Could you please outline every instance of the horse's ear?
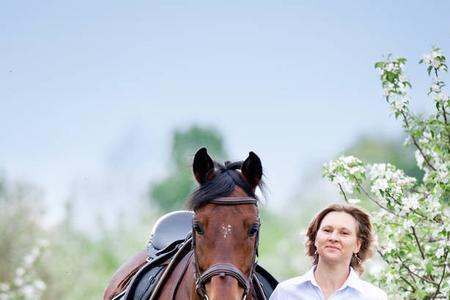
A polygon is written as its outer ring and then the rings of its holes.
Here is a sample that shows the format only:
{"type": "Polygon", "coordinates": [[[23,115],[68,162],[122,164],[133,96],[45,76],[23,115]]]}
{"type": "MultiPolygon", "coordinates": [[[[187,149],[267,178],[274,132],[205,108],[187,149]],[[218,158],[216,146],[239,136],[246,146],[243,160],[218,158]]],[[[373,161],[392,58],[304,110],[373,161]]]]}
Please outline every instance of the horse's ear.
{"type": "Polygon", "coordinates": [[[208,180],[209,180],[213,177],[214,173],[214,163],[210,156],[208,155],[207,150],[206,148],[200,148],[196,153],[194,157],[193,166],[193,172],[196,179],[199,184],[203,184],[208,180]]]}
{"type": "Polygon", "coordinates": [[[255,189],[258,185],[261,179],[263,173],[262,168],[262,166],[260,158],[253,152],[249,152],[249,156],[248,157],[243,163],[241,169],[242,174],[251,188],[255,189]]]}

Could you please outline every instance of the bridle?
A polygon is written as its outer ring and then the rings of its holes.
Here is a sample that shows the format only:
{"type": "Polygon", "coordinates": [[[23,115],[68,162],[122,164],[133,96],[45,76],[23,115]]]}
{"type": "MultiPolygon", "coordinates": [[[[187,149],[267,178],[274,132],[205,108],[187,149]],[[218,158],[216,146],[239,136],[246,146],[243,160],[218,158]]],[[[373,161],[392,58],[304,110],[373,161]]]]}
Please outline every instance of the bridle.
{"type": "MultiPolygon", "coordinates": [[[[195,274],[196,282],[196,290],[199,296],[204,300],[209,300],[205,286],[206,282],[216,276],[224,277],[225,276],[230,276],[236,279],[243,288],[242,300],[246,299],[249,292],[256,265],[256,258],[258,254],[259,234],[259,227],[255,236],[255,250],[253,254],[251,270],[248,279],[235,265],[228,263],[216,263],[209,267],[205,272],[201,273],[199,268],[196,247],[196,232],[193,222],[192,233],[192,244],[194,255],[195,274]]],[[[235,205],[250,204],[257,205],[257,199],[250,197],[222,197],[207,202],[218,205],[235,205]]]]}

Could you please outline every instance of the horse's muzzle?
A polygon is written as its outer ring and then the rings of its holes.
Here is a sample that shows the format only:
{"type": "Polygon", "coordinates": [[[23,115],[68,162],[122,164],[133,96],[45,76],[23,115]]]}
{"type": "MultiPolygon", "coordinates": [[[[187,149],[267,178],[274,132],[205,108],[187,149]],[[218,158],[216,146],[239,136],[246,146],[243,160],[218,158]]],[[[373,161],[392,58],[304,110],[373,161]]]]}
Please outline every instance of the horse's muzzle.
{"type": "Polygon", "coordinates": [[[246,299],[249,291],[250,286],[250,282],[240,270],[233,265],[229,263],[217,263],[208,268],[198,279],[197,277],[196,285],[196,289],[198,294],[205,300],[209,300],[205,288],[205,284],[215,276],[230,276],[236,279],[243,289],[243,294],[241,299],[244,300],[246,299]]]}

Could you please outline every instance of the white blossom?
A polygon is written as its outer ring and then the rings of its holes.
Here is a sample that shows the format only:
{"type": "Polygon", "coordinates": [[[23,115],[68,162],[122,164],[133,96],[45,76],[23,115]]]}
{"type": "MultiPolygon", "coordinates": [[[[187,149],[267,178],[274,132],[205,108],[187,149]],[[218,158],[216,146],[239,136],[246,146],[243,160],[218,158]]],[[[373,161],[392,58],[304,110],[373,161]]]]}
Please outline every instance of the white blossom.
{"type": "Polygon", "coordinates": [[[432,66],[436,69],[438,69],[440,67],[441,63],[437,60],[433,60],[432,62],[432,66]]]}
{"type": "Polygon", "coordinates": [[[415,153],[415,157],[417,165],[420,169],[423,169],[423,165],[425,161],[423,156],[419,150],[416,150],[415,153]]]}
{"type": "Polygon", "coordinates": [[[378,177],[380,176],[384,176],[386,169],[386,164],[372,164],[374,165],[370,165],[367,167],[369,178],[369,179],[373,180],[378,177]]]}
{"type": "Polygon", "coordinates": [[[397,248],[396,244],[391,240],[388,240],[384,247],[384,251],[387,253],[388,253],[397,248]]]}
{"type": "Polygon", "coordinates": [[[436,94],[440,93],[441,89],[441,88],[437,83],[433,83],[431,86],[431,92],[436,93],[436,94]]]}
{"type": "Polygon", "coordinates": [[[430,53],[423,56],[423,61],[426,65],[431,66],[436,69],[438,69],[440,68],[442,64],[439,60],[438,57],[441,57],[442,55],[439,50],[435,49],[432,49],[434,50],[430,53]]]}
{"type": "Polygon", "coordinates": [[[36,293],[35,288],[31,285],[27,285],[23,287],[22,287],[20,291],[25,298],[26,299],[32,299],[32,298],[36,293]]]}
{"type": "Polygon", "coordinates": [[[440,93],[436,93],[435,98],[436,101],[447,101],[449,98],[449,96],[443,92],[438,92],[440,93]]]}
{"type": "Polygon", "coordinates": [[[380,179],[375,180],[372,186],[371,190],[375,193],[379,191],[380,190],[386,190],[389,186],[387,180],[383,178],[378,178],[380,179]]]}
{"type": "Polygon", "coordinates": [[[425,144],[429,142],[432,138],[432,134],[428,131],[424,131],[421,138],[420,138],[419,142],[425,144]]]}
{"type": "Polygon", "coordinates": [[[344,176],[338,175],[335,178],[334,183],[340,185],[345,193],[352,193],[354,188],[354,184],[348,181],[344,176]]]}
{"type": "Polygon", "coordinates": [[[34,263],[35,257],[34,255],[29,254],[24,257],[24,262],[26,266],[30,266],[34,263]]]}
{"type": "Polygon", "coordinates": [[[24,282],[23,278],[19,277],[17,278],[15,278],[14,283],[17,287],[21,287],[25,282],[24,282]]]}
{"type": "Polygon", "coordinates": [[[414,226],[414,222],[412,220],[408,219],[404,222],[404,226],[405,228],[409,228],[413,226],[414,226]]]}
{"type": "Polygon", "coordinates": [[[439,178],[442,183],[447,183],[449,178],[448,179],[449,175],[448,167],[446,163],[442,163],[444,164],[438,164],[437,166],[438,170],[438,174],[439,178]]]}
{"type": "Polygon", "coordinates": [[[443,249],[442,247],[438,249],[436,253],[436,257],[439,258],[443,256],[445,252],[444,247],[443,249]]]}
{"type": "Polygon", "coordinates": [[[428,65],[432,64],[433,60],[433,56],[430,54],[425,54],[423,57],[423,59],[424,63],[428,65]]]}
{"type": "Polygon", "coordinates": [[[361,200],[359,199],[350,198],[352,199],[348,199],[348,202],[351,204],[357,204],[361,202],[361,200]]]}
{"type": "Polygon", "coordinates": [[[396,280],[397,278],[396,274],[395,274],[391,272],[387,273],[386,274],[386,283],[389,284],[396,280]]]}
{"type": "Polygon", "coordinates": [[[20,267],[16,269],[16,276],[21,277],[25,274],[25,269],[21,267],[20,267]]]}
{"type": "Polygon", "coordinates": [[[417,194],[411,194],[407,197],[406,197],[404,202],[405,208],[412,210],[418,209],[419,207],[419,197],[421,197],[417,194]]]}
{"type": "Polygon", "coordinates": [[[398,111],[400,112],[404,111],[408,103],[408,101],[406,97],[395,97],[395,98],[391,100],[392,108],[393,106],[394,111],[398,111]]]}
{"type": "Polygon", "coordinates": [[[0,283],[0,300],[4,299],[19,300],[36,300],[41,299],[41,297],[46,288],[46,284],[38,278],[36,272],[33,268],[34,263],[42,253],[40,249],[47,246],[49,243],[44,240],[37,242],[35,246],[31,250],[24,258],[23,265],[16,268],[14,278],[10,284],[6,283],[0,283]]]}
{"type": "Polygon", "coordinates": [[[396,69],[393,63],[391,62],[387,63],[385,66],[385,70],[389,72],[392,72],[396,69]]]}
{"type": "Polygon", "coordinates": [[[36,243],[38,247],[45,248],[49,246],[49,241],[45,239],[38,239],[36,243]]]}
{"type": "Polygon", "coordinates": [[[39,280],[35,280],[34,282],[34,286],[37,287],[35,288],[41,291],[44,291],[45,290],[47,286],[46,285],[43,281],[38,279],[39,280]]]}

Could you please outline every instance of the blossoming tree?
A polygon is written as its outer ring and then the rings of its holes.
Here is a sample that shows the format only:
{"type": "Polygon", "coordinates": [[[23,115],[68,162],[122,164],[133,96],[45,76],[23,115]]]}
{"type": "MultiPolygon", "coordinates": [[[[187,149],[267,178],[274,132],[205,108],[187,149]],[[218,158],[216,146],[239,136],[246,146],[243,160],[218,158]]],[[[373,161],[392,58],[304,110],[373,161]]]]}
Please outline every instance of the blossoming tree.
{"type": "Polygon", "coordinates": [[[48,246],[48,242],[45,240],[39,240],[29,253],[24,257],[22,265],[16,269],[15,276],[11,282],[0,282],[0,300],[36,300],[41,299],[42,296],[47,287],[45,283],[39,278],[34,268],[34,266],[42,254],[42,250],[48,246]]]}
{"type": "Polygon", "coordinates": [[[409,89],[411,85],[404,73],[405,58],[396,59],[389,55],[385,61],[376,62],[375,66],[380,72],[384,96],[396,119],[400,119],[408,136],[405,144],[416,146],[415,156],[418,167],[424,171],[423,182],[417,182],[415,178],[409,177],[401,170],[390,164],[379,163],[375,164],[365,164],[357,158],[351,156],[341,157],[324,165],[324,177],[336,184],[347,202],[354,203],[363,198],[373,202],[379,209],[374,212],[374,223],[379,239],[378,252],[387,265],[381,275],[377,277],[378,284],[386,289],[388,293],[401,299],[447,299],[450,292],[450,225],[449,218],[450,187],[449,180],[450,154],[450,98],[444,91],[445,84],[441,77],[442,72],[447,72],[446,58],[442,55],[440,49],[435,48],[419,62],[425,65],[432,82],[428,93],[433,100],[436,108],[435,112],[427,117],[416,115],[409,108],[409,89]]]}

